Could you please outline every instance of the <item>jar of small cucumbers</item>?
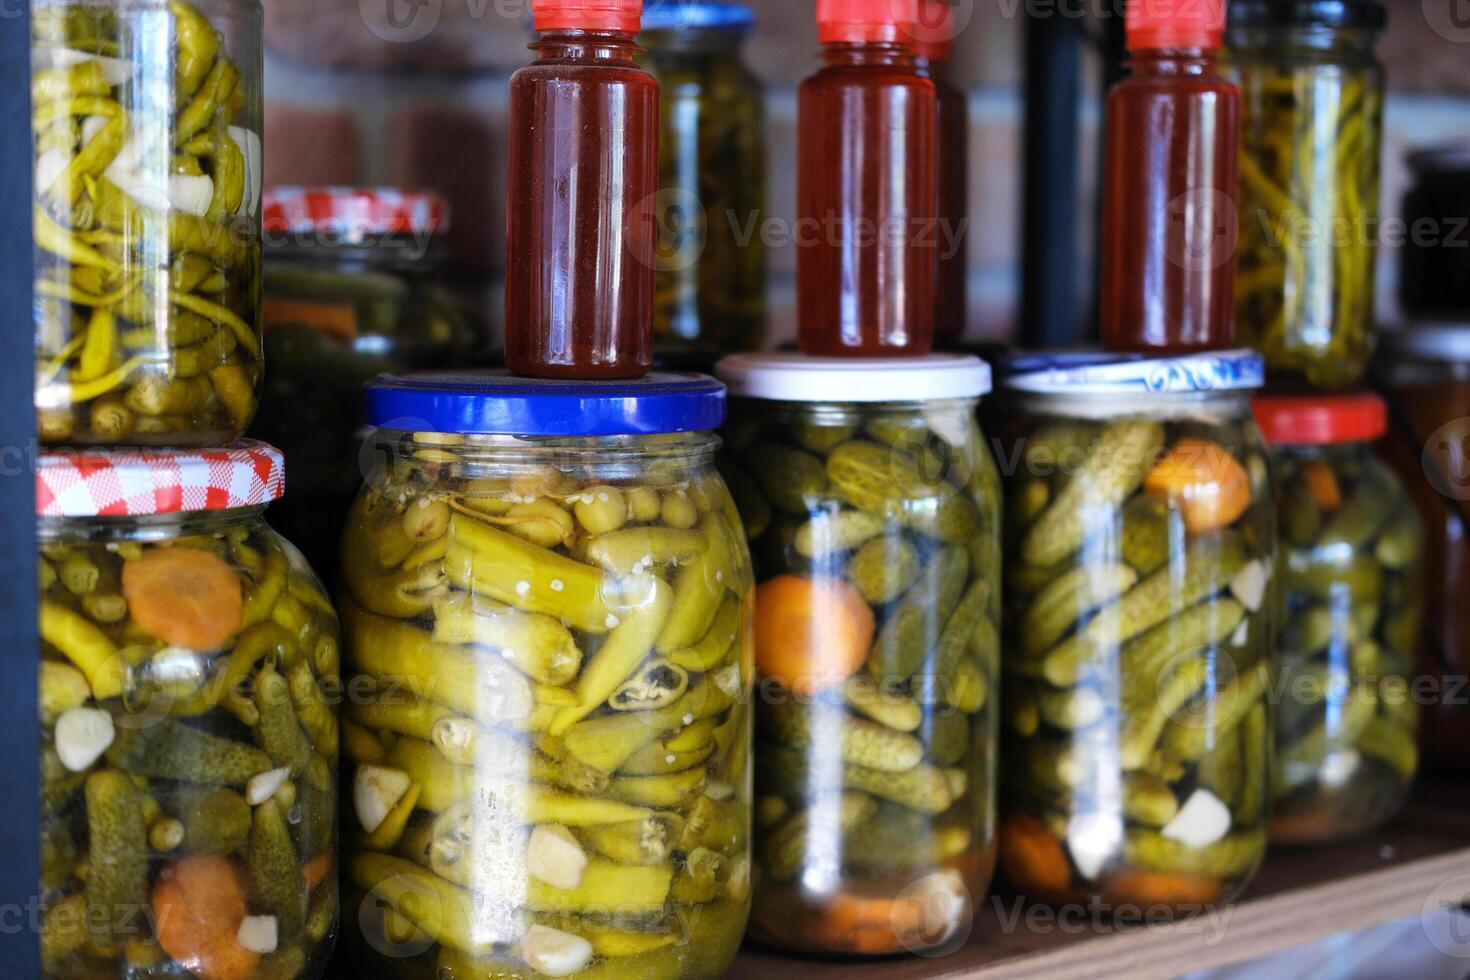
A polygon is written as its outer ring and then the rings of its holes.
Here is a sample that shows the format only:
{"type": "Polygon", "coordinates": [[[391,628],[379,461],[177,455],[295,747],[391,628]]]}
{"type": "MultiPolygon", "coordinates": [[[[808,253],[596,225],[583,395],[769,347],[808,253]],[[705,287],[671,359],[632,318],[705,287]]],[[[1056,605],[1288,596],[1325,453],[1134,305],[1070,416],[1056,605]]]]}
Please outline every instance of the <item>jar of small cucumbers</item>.
{"type": "Polygon", "coordinates": [[[38,471],[40,638],[42,976],[49,978],[176,976],[309,980],[325,975],[338,922],[336,777],[339,638],[337,618],[311,568],[262,520],[263,509],[282,492],[283,457],[264,443],[240,442],[218,449],[189,452],[120,451],[43,454],[38,471]]]}
{"type": "Polygon", "coordinates": [[[31,65],[34,165],[35,306],[33,320],[37,433],[43,443],[188,446],[221,444],[244,433],[256,410],[263,372],[259,319],[261,280],[260,208],[262,175],[262,9],[260,0],[33,0],[31,65]]]}
{"type": "Polygon", "coordinates": [[[1251,877],[1265,849],[1269,782],[1270,581],[1275,555],[1268,462],[1249,402],[1264,373],[1258,354],[1240,351],[1161,359],[1092,354],[1016,358],[1005,369],[1007,428],[997,444],[1007,466],[1006,569],[1001,870],[1016,888],[1035,900],[1053,903],[1097,901],[1107,908],[1170,908],[1181,915],[1232,898],[1251,877]]]}
{"type": "Polygon", "coordinates": [[[654,374],[636,382],[569,383],[483,373],[387,375],[368,385],[367,411],[378,459],[348,518],[342,549],[344,635],[351,680],[343,725],[354,810],[346,843],[346,899],[360,928],[350,939],[353,975],[477,980],[484,977],[718,977],[734,959],[750,901],[751,573],[737,511],[714,466],[725,389],[706,376],[654,374]]]}
{"type": "Polygon", "coordinates": [[[1398,812],[1417,768],[1418,707],[1410,688],[1423,612],[1421,573],[1423,532],[1420,517],[1396,475],[1373,455],[1370,445],[1386,433],[1387,415],[1383,399],[1373,394],[1269,397],[1256,400],[1254,413],[1273,452],[1280,541],[1276,582],[1280,613],[1276,647],[1280,689],[1276,703],[1271,836],[1274,842],[1329,842],[1369,831],[1398,812]]]}
{"type": "Polygon", "coordinates": [[[740,355],[722,361],[717,372],[735,395],[721,465],[740,509],[757,565],[755,649],[758,676],[756,760],[756,897],[752,933],[764,941],[794,950],[865,955],[939,951],[968,937],[973,909],[988,888],[993,866],[996,698],[999,645],[999,477],[976,421],[977,400],[990,389],[990,369],[977,358],[947,354],[900,360],[822,359],[791,355],[740,355]]]}

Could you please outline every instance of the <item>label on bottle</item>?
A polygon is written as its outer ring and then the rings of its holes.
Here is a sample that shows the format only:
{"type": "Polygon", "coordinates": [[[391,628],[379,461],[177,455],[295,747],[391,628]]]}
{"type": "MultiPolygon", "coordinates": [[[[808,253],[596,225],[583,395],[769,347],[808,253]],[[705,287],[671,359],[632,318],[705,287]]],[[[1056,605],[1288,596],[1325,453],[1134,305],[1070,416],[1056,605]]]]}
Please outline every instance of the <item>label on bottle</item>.
{"type": "Polygon", "coordinates": [[[277,297],[265,297],[262,307],[262,319],[266,329],[291,325],[304,325],[341,341],[350,342],[358,336],[359,330],[356,306],[349,302],[330,302],[288,299],[277,297]]]}

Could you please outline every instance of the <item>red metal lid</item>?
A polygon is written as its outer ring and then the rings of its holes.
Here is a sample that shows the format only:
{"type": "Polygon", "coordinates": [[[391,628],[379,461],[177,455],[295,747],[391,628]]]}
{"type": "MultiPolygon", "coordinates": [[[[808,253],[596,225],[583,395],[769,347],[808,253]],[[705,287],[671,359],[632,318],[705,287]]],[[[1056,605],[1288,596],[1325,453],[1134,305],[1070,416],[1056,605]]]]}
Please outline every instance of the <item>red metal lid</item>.
{"type": "Polygon", "coordinates": [[[1347,395],[1266,396],[1254,400],[1255,416],[1268,442],[1281,445],[1312,445],[1335,443],[1373,441],[1383,435],[1387,426],[1387,415],[1384,400],[1373,392],[1347,395]]]}
{"type": "Polygon", "coordinates": [[[70,518],[159,515],[196,511],[214,511],[261,505],[279,499],[284,491],[284,457],[278,449],[257,441],[241,440],[223,447],[194,450],[100,450],[88,449],[49,451],[39,455],[37,470],[37,515],[70,518]]]}
{"type": "Polygon", "coordinates": [[[919,0],[916,19],[913,30],[915,54],[933,61],[943,61],[950,59],[952,42],[958,31],[954,6],[944,0],[919,0]]]}
{"type": "Polygon", "coordinates": [[[918,0],[816,0],[816,18],[820,43],[861,43],[870,42],[913,43],[918,22],[918,0]]]}
{"type": "Polygon", "coordinates": [[[1176,48],[1218,49],[1222,46],[1225,22],[1225,0],[1127,0],[1126,13],[1127,46],[1129,50],[1176,48]]]}
{"type": "Polygon", "coordinates": [[[350,238],[355,237],[402,234],[442,234],[449,229],[449,209],[447,201],[438,193],[390,188],[309,187],[279,186],[265,191],[263,202],[263,225],[265,233],[334,234],[350,238]]]}
{"type": "Polygon", "coordinates": [[[635,34],[639,32],[643,5],[642,0],[532,0],[533,25],[536,31],[583,30],[635,34]]]}

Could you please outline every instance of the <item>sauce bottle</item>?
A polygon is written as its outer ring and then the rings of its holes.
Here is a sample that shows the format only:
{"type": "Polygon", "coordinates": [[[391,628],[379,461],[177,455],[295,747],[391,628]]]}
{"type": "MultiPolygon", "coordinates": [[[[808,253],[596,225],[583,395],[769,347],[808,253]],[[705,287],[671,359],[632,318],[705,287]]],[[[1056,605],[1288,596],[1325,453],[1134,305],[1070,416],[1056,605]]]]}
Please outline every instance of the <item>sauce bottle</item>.
{"type": "Polygon", "coordinates": [[[1229,348],[1233,340],[1233,296],[1238,196],[1239,90],[1217,73],[1217,55],[1223,39],[1224,0],[1128,0],[1127,35],[1132,75],[1114,86],[1108,97],[1103,221],[1100,332],[1104,347],[1119,351],[1174,352],[1229,348]]]}
{"type": "Polygon", "coordinates": [[[937,194],[938,270],[934,299],[935,305],[933,335],[936,346],[951,347],[961,342],[967,320],[967,237],[969,229],[968,168],[969,115],[967,95],[951,78],[952,41],[957,29],[952,5],[941,0],[920,0],[915,45],[919,71],[935,83],[937,102],[937,194]]]}
{"type": "Polygon", "coordinates": [[[625,379],[641,377],[651,367],[656,228],[652,217],[658,183],[657,141],[659,92],[656,80],[635,62],[642,0],[532,0],[537,59],[512,75],[509,96],[508,255],[505,305],[507,366],[518,375],[563,379],[625,379]]]}
{"type": "Polygon", "coordinates": [[[799,86],[798,219],[796,230],[798,286],[798,343],[810,355],[865,356],[922,355],[931,349],[937,267],[936,188],[936,93],[933,81],[920,73],[913,46],[918,0],[816,0],[816,14],[824,66],[799,86]]]}

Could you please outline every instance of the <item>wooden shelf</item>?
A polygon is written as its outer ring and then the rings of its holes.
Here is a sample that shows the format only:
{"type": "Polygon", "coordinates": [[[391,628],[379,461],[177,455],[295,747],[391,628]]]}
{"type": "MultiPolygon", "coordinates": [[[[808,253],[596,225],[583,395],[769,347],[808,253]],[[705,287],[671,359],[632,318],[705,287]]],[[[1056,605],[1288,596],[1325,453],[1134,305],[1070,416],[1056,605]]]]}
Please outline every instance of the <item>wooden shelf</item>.
{"type": "Polygon", "coordinates": [[[1313,849],[1273,849],[1244,899],[1209,916],[1175,924],[1101,929],[1081,921],[1030,929],[1015,898],[1003,895],[982,901],[969,943],[953,954],[942,958],[894,958],[875,961],[796,959],[758,948],[744,951],[728,976],[734,980],[770,980],[774,977],[910,980],[958,978],[1064,980],[1087,977],[1172,978],[1185,973],[1247,960],[1337,934],[1415,915],[1437,902],[1464,903],[1470,894],[1438,894],[1457,885],[1449,880],[1470,873],[1470,781],[1423,783],[1401,816],[1380,832],[1344,845],[1313,849]]]}

